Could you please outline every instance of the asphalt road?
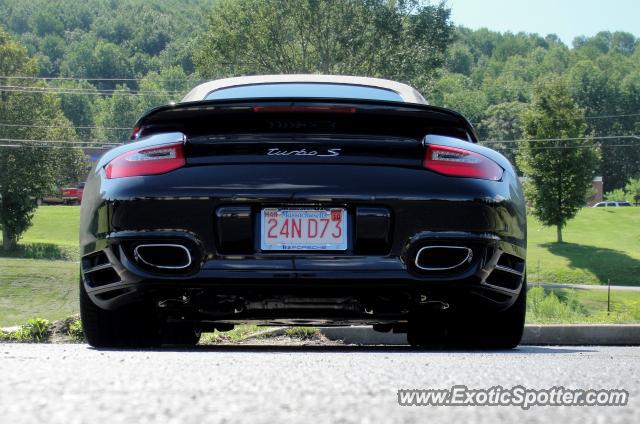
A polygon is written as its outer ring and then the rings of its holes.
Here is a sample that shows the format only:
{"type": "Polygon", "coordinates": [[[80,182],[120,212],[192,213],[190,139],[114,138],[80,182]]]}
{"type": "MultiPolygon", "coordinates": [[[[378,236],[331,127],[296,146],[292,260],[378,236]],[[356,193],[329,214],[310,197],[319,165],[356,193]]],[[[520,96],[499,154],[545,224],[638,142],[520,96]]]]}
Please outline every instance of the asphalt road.
{"type": "Polygon", "coordinates": [[[239,346],[203,347],[191,350],[121,351],[91,349],[84,345],[54,345],[0,344],[0,423],[17,423],[190,423],[225,422],[275,423],[291,421],[312,423],[325,422],[545,422],[640,422],[640,347],[526,347],[506,352],[422,352],[403,347],[311,347],[239,346]],[[627,407],[533,407],[527,411],[515,406],[470,407],[402,407],[397,404],[397,389],[402,388],[447,388],[461,384],[476,388],[522,385],[528,388],[541,389],[560,385],[572,388],[624,388],[631,393],[627,407]]]}

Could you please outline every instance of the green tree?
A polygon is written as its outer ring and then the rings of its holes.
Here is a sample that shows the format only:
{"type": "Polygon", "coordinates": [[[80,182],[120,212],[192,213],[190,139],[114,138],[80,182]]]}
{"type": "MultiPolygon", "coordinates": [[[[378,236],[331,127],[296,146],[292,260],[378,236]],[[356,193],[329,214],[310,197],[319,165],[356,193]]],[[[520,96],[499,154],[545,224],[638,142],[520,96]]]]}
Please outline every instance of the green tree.
{"type": "Polygon", "coordinates": [[[605,193],[604,197],[606,201],[607,200],[612,201],[616,201],[625,200],[626,196],[625,190],[620,188],[618,188],[605,193]]]}
{"type": "Polygon", "coordinates": [[[171,102],[178,102],[195,85],[180,67],[173,66],[162,69],[159,73],[153,72],[148,73],[139,83],[140,90],[147,94],[140,98],[140,111],[141,113],[152,108],[171,102]]]}
{"type": "MultiPolygon", "coordinates": [[[[5,147],[0,147],[0,224],[3,234],[3,250],[11,250],[24,232],[30,225],[35,205],[32,198],[47,194],[58,184],[77,182],[79,176],[84,170],[84,157],[81,151],[66,143],[55,144],[50,141],[35,143],[27,140],[73,141],[76,136],[70,124],[61,111],[59,99],[52,93],[6,92],[0,93],[0,122],[23,126],[0,126],[0,138],[5,139],[5,147]]],[[[35,60],[29,59],[24,48],[10,39],[7,34],[0,30],[0,75],[34,76],[37,71],[35,60]]]]}
{"type": "Polygon", "coordinates": [[[64,114],[72,123],[76,128],[76,133],[82,141],[89,141],[91,138],[91,128],[94,124],[94,102],[98,93],[95,87],[85,80],[75,81],[68,81],[64,80],[54,82],[56,88],[60,89],[60,95],[61,107],[64,114]]]}
{"type": "MultiPolygon", "coordinates": [[[[637,122],[636,117],[626,115],[636,112],[640,106],[639,99],[634,98],[638,82],[635,78],[638,66],[634,67],[625,56],[613,51],[594,60],[579,60],[568,70],[567,74],[573,97],[578,105],[585,110],[586,116],[612,116],[611,119],[600,119],[596,118],[588,120],[588,132],[595,136],[633,135],[637,133],[633,123],[637,122]]],[[[616,188],[622,188],[629,177],[640,172],[640,147],[626,146],[629,142],[628,138],[607,140],[611,147],[603,147],[600,173],[603,177],[605,190],[609,191],[616,188]]]]}
{"type": "Polygon", "coordinates": [[[488,100],[484,92],[475,88],[472,80],[464,75],[445,72],[433,85],[428,99],[431,103],[454,109],[463,114],[466,118],[475,123],[479,122],[486,112],[489,105],[488,100]]]}
{"type": "Polygon", "coordinates": [[[473,64],[474,58],[468,46],[458,42],[450,47],[447,52],[447,56],[445,66],[447,70],[453,73],[458,73],[469,76],[473,64]]]}
{"type": "Polygon", "coordinates": [[[583,112],[572,99],[566,81],[556,77],[541,81],[536,85],[531,109],[525,112],[523,116],[524,140],[518,154],[518,162],[527,179],[525,188],[535,216],[545,225],[557,227],[557,241],[562,242],[562,229],[585,203],[585,197],[591,184],[598,159],[598,155],[591,140],[585,137],[586,125],[583,112]]]}
{"type": "Polygon", "coordinates": [[[449,21],[449,11],[444,4],[433,5],[416,0],[346,0],[342,1],[324,0],[222,0],[215,5],[209,19],[208,31],[194,54],[194,62],[200,74],[207,77],[268,73],[307,73],[346,74],[387,77],[420,85],[426,83],[430,74],[444,62],[446,46],[450,43],[453,30],[449,21]]]}
{"type": "Polygon", "coordinates": [[[93,139],[102,142],[110,142],[126,140],[130,136],[133,126],[139,117],[149,109],[163,105],[173,101],[179,101],[192,87],[194,83],[189,83],[187,75],[178,67],[168,67],[159,73],[151,72],[139,81],[140,92],[145,94],[141,96],[132,95],[131,91],[125,85],[119,85],[110,97],[105,97],[97,100],[95,104],[95,124],[96,128],[93,132],[93,139]]]}
{"type": "Polygon", "coordinates": [[[625,199],[630,202],[634,203],[640,201],[640,178],[630,178],[624,189],[625,193],[625,199]]]}
{"type": "Polygon", "coordinates": [[[109,142],[119,142],[126,141],[130,135],[136,121],[144,110],[144,105],[141,104],[140,97],[131,95],[130,91],[127,86],[119,85],[110,97],[101,98],[96,101],[95,108],[96,112],[95,117],[95,121],[96,129],[92,132],[94,140],[102,143],[109,142]],[[111,128],[125,128],[115,130],[111,128]]]}
{"type": "MultiPolygon", "coordinates": [[[[133,76],[129,60],[129,56],[124,48],[112,43],[96,39],[92,33],[90,36],[82,37],[81,41],[75,45],[73,49],[60,64],[60,71],[62,75],[69,77],[80,76],[88,78],[124,78],[133,76]]],[[[98,88],[113,88],[113,82],[100,82],[98,88]]]]}
{"type": "Polygon", "coordinates": [[[486,117],[482,120],[478,126],[478,130],[481,137],[490,142],[488,146],[499,151],[513,162],[515,162],[516,152],[523,135],[522,132],[522,115],[528,106],[524,103],[516,102],[510,102],[491,106],[486,112],[486,117]],[[502,143],[503,140],[507,142],[502,143]]]}

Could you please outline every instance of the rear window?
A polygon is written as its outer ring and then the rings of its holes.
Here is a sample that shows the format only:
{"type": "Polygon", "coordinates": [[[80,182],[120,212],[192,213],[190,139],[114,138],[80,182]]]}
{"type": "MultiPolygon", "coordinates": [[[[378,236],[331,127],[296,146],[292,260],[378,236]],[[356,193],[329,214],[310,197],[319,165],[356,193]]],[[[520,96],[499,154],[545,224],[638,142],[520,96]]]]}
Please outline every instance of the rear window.
{"type": "Polygon", "coordinates": [[[328,83],[272,83],[270,84],[258,84],[246,85],[223,88],[213,91],[206,96],[205,100],[231,99],[252,98],[287,98],[291,97],[312,98],[335,98],[381,100],[390,101],[403,101],[403,99],[397,92],[383,88],[357,85],[328,83]]]}

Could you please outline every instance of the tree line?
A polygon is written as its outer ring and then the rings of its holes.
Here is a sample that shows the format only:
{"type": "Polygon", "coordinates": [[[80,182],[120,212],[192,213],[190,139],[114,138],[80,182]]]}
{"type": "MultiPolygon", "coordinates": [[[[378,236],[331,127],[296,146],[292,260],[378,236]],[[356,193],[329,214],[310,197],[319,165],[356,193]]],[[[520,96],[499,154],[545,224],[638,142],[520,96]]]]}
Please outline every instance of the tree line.
{"type": "Polygon", "coordinates": [[[267,73],[339,73],[389,78],[416,86],[431,104],[454,108],[473,121],[484,143],[501,151],[535,181],[535,164],[555,164],[549,171],[577,161],[590,166],[589,172],[571,183],[583,199],[585,182],[594,172],[603,176],[606,190],[624,189],[632,178],[640,177],[640,143],[632,137],[640,133],[640,41],[626,32],[602,32],[592,37],[577,37],[569,47],[554,35],[500,33],[484,29],[472,30],[452,24],[448,5],[417,0],[87,0],[80,2],[68,0],[0,0],[1,53],[2,73],[0,80],[0,92],[4,106],[12,99],[49,99],[37,108],[46,114],[36,117],[0,106],[0,137],[7,140],[54,139],[99,144],[125,141],[136,118],[148,108],[179,99],[200,80],[231,76],[267,73]],[[55,128],[14,126],[55,121],[55,128]],[[20,49],[19,61],[8,52],[20,49]]]}

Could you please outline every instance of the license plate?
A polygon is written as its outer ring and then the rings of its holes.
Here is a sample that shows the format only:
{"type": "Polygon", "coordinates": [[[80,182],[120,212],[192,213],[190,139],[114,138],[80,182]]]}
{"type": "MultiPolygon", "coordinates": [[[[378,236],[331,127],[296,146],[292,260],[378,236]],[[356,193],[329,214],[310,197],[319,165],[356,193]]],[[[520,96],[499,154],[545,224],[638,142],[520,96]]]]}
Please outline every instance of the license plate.
{"type": "Polygon", "coordinates": [[[335,251],[347,249],[347,217],[346,210],[341,208],[311,209],[264,208],[261,212],[261,250],[324,250],[335,251]]]}

